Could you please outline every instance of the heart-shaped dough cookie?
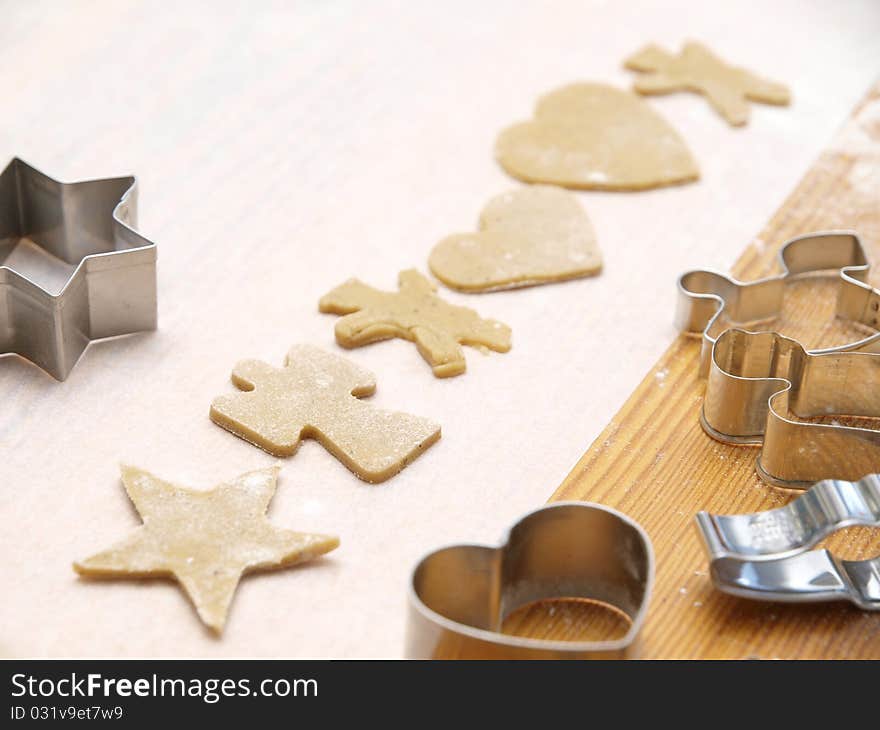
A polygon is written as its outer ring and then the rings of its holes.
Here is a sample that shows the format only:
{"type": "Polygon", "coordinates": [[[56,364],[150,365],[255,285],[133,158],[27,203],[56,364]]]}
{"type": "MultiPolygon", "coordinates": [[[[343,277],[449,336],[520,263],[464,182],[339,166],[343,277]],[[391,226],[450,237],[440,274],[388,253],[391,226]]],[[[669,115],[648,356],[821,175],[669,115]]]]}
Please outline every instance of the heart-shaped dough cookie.
{"type": "Polygon", "coordinates": [[[429,266],[434,275],[449,287],[465,292],[480,292],[550,283],[595,274],[601,270],[602,261],[591,223],[573,194],[552,186],[538,185],[501,194],[492,199],[483,210],[479,224],[479,232],[452,235],[439,242],[430,253],[429,266]]]}
{"type": "Polygon", "coordinates": [[[638,190],[698,180],[699,172],[691,153],[678,133],[645,102],[635,95],[604,84],[579,83],[567,86],[545,95],[537,103],[534,120],[517,124],[501,132],[496,143],[496,157],[508,173],[524,181],[549,183],[571,188],[609,190],[638,190]]]}

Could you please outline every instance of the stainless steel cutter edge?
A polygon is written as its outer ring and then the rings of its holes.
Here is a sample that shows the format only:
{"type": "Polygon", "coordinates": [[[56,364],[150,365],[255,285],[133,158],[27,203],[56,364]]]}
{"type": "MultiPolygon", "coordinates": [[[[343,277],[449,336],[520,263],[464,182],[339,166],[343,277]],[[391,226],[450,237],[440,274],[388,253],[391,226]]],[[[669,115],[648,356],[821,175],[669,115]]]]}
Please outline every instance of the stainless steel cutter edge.
{"type": "Polygon", "coordinates": [[[724,593],[758,600],[802,603],[806,602],[849,601],[864,610],[880,610],[880,556],[866,560],[851,561],[838,559],[825,549],[811,550],[814,546],[836,531],[854,526],[880,527],[880,474],[871,474],[857,481],[823,480],[784,507],[753,514],[733,515],[713,515],[703,511],[696,516],[696,524],[710,560],[710,572],[714,585],[724,593]]]}
{"type": "Polygon", "coordinates": [[[133,176],[68,183],[51,178],[17,157],[0,173],[0,251],[4,260],[21,236],[27,236],[51,254],[76,266],[65,286],[55,295],[11,267],[0,264],[0,352],[17,354],[27,358],[61,381],[66,378],[90,341],[157,328],[156,245],[135,230],[137,211],[137,182],[133,176]]]}
{"type": "Polygon", "coordinates": [[[880,432],[871,429],[799,420],[825,416],[880,416],[880,358],[880,331],[837,347],[807,350],[794,340],[767,329],[757,332],[736,328],[736,321],[765,322],[780,314],[786,282],[792,279],[835,269],[841,272],[836,314],[876,330],[880,319],[880,293],[865,283],[869,269],[868,259],[856,234],[844,231],[831,231],[805,235],[788,241],[778,253],[783,274],[745,283],[715,272],[703,270],[688,272],[679,279],[678,326],[691,335],[700,331],[703,341],[700,370],[708,379],[701,415],[702,428],[715,439],[732,444],[764,444],[756,466],[761,479],[778,486],[801,489],[824,478],[855,478],[880,469],[880,432]]]}
{"type": "Polygon", "coordinates": [[[627,658],[637,653],[637,641],[648,607],[654,579],[654,555],[649,536],[639,524],[621,512],[599,504],[587,502],[555,502],[525,514],[509,529],[499,545],[466,544],[452,545],[429,552],[415,565],[408,588],[409,608],[405,654],[410,658],[431,658],[451,652],[457,658],[566,659],[627,658]],[[501,621],[513,610],[536,600],[575,597],[604,601],[626,614],[632,623],[622,638],[609,641],[557,641],[526,638],[500,633],[501,621]],[[465,580],[448,582],[459,573],[468,573],[465,580]],[[509,550],[512,557],[504,561],[509,550]]]}
{"type": "MultiPolygon", "coordinates": [[[[731,326],[742,326],[772,320],[781,313],[785,284],[793,279],[831,270],[839,270],[840,286],[837,304],[837,316],[854,321],[876,330],[880,321],[880,292],[866,283],[870,264],[861,241],[854,231],[832,230],[812,233],[790,239],[780,249],[778,257],[781,273],[749,282],[740,281],[724,273],[708,269],[691,270],[681,275],[677,283],[678,296],[675,323],[683,333],[702,337],[701,374],[707,374],[711,351],[719,335],[731,326]]],[[[835,347],[811,350],[811,354],[851,351],[880,352],[880,330],[856,341],[835,347]]]]}
{"type": "Polygon", "coordinates": [[[725,443],[762,445],[755,467],[763,480],[773,485],[793,489],[806,489],[815,482],[826,479],[857,479],[868,473],[880,471],[880,430],[844,424],[836,420],[841,417],[880,418],[880,354],[841,351],[817,353],[808,352],[796,341],[773,332],[751,332],[732,328],[721,334],[714,347],[700,418],[703,428],[710,436],[725,443]],[[820,418],[830,422],[813,422],[806,419],[820,418]]]}

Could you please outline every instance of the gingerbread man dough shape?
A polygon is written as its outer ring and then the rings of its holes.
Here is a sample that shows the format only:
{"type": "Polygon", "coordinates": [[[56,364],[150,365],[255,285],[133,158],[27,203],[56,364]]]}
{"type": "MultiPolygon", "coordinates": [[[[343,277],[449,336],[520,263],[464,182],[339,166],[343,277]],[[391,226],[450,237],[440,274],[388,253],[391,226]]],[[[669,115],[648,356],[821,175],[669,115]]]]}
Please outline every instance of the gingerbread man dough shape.
{"type": "Polygon", "coordinates": [[[217,397],[211,405],[210,416],[214,422],[247,441],[278,457],[294,455],[302,438],[315,438],[358,477],[369,482],[377,483],[392,477],[441,437],[439,425],[421,417],[380,409],[359,399],[375,393],[376,382],[373,374],[344,358],[308,345],[298,345],[290,349],[283,368],[276,368],[258,360],[244,360],[235,365],[231,380],[242,392],[217,397]]]}
{"type": "Polygon", "coordinates": [[[714,108],[733,126],[745,125],[749,117],[749,100],[774,105],[786,105],[790,103],[790,93],[787,86],[761,78],[745,69],[728,65],[701,44],[692,41],[685,44],[681,52],[676,57],[655,45],[647,46],[626,60],[625,67],[644,73],[634,84],[635,90],[642,94],[665,94],[682,90],[688,90],[703,94],[714,108]]]}
{"type": "Polygon", "coordinates": [[[473,309],[450,304],[438,297],[430,281],[412,268],[399,273],[399,292],[386,292],[375,289],[355,279],[350,279],[321,298],[318,309],[322,312],[344,315],[335,325],[336,340],[342,347],[351,348],[395,337],[413,341],[424,359],[430,364],[436,377],[456,376],[465,372],[467,366],[460,344],[483,346],[498,352],[508,352],[511,346],[511,332],[509,327],[497,321],[482,319],[473,309]]]}

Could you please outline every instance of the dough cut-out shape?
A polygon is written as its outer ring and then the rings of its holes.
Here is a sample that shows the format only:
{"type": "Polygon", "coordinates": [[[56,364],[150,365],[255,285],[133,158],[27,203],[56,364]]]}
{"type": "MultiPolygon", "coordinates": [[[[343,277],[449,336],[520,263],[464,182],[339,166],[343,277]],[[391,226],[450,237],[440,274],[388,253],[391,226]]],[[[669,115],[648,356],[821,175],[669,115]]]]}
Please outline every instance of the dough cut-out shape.
{"type": "Polygon", "coordinates": [[[217,633],[222,632],[235,591],[242,576],[249,572],[283,568],[314,559],[336,548],[340,542],[337,537],[296,532],[273,525],[266,517],[267,508],[275,492],[279,467],[274,467],[248,472],[208,490],[196,490],[170,483],[136,467],[122,466],[122,478],[127,494],[144,522],[116,545],[73,565],[80,575],[96,578],[128,578],[165,577],[177,580],[194,605],[201,620],[217,633]]]}
{"type": "Polygon", "coordinates": [[[358,477],[369,482],[377,483],[392,477],[441,437],[440,426],[430,420],[409,414],[380,409],[359,399],[373,394],[376,389],[375,375],[347,359],[309,345],[298,345],[291,348],[286,357],[284,367],[278,368],[257,360],[245,360],[236,364],[232,373],[232,382],[243,391],[217,397],[211,405],[210,416],[214,422],[238,436],[276,456],[292,456],[303,438],[315,438],[358,477]]]}
{"type": "Polygon", "coordinates": [[[749,117],[749,101],[778,105],[790,104],[790,92],[786,86],[760,77],[745,69],[728,65],[702,44],[692,41],[685,43],[679,55],[673,55],[655,45],[649,45],[625,60],[625,67],[643,73],[634,83],[634,88],[641,94],[664,94],[684,90],[692,91],[704,95],[715,110],[733,126],[745,125],[749,117]]]}
{"type": "Polygon", "coordinates": [[[452,235],[438,243],[430,254],[429,263],[432,273],[450,288],[468,292],[480,292],[550,283],[597,274],[602,268],[602,259],[592,226],[582,207],[571,193],[553,186],[536,185],[504,193],[492,199],[482,211],[478,233],[452,235]]]}
{"type": "Polygon", "coordinates": [[[640,190],[693,181],[699,178],[698,168],[687,146],[674,128],[636,94],[600,83],[576,83],[553,91],[538,100],[533,120],[519,123],[502,131],[496,142],[496,158],[508,173],[527,182],[547,183],[570,188],[605,190],[640,190]]]}
{"type": "Polygon", "coordinates": [[[395,337],[413,341],[424,359],[430,364],[436,377],[452,377],[466,372],[466,362],[460,344],[486,347],[497,352],[508,352],[511,346],[511,332],[509,326],[494,320],[482,319],[473,309],[450,304],[437,296],[435,288],[427,278],[413,268],[399,273],[399,292],[387,292],[378,290],[355,279],[350,279],[321,298],[318,309],[322,312],[344,315],[335,325],[336,340],[343,347],[352,348],[395,337]]]}

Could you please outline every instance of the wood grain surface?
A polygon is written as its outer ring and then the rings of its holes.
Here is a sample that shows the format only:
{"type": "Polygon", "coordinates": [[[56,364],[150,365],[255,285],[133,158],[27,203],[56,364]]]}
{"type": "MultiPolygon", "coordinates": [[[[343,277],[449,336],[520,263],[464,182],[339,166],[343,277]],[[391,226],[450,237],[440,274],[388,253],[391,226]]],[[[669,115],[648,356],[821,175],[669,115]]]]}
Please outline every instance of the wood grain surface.
{"type": "MultiPolygon", "coordinates": [[[[657,580],[644,636],[643,657],[676,658],[880,658],[880,614],[862,612],[847,604],[794,605],[754,602],[727,596],[714,590],[707,575],[707,560],[693,523],[695,512],[705,509],[715,513],[755,512],[781,506],[796,494],[764,485],[755,472],[756,447],[736,447],[714,441],[702,431],[698,419],[705,383],[697,376],[700,341],[682,336],[671,345],[550,499],[597,501],[622,510],[643,524],[653,541],[657,560],[657,580]]],[[[880,259],[880,83],[870,90],[832,144],[738,260],[732,274],[748,281],[774,272],[779,246],[795,235],[825,229],[854,229],[860,234],[873,262],[880,259]]],[[[827,346],[852,340],[857,333],[844,322],[833,320],[837,280],[832,278],[790,284],[778,329],[813,346],[827,346]]],[[[561,638],[606,638],[620,631],[618,623],[568,604],[562,611],[542,603],[509,616],[506,630],[519,635],[561,638]]],[[[869,558],[880,553],[880,530],[850,529],[837,534],[826,544],[843,558],[869,558]]],[[[880,271],[872,271],[872,284],[878,286],[880,271]]]]}

